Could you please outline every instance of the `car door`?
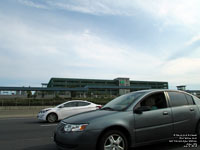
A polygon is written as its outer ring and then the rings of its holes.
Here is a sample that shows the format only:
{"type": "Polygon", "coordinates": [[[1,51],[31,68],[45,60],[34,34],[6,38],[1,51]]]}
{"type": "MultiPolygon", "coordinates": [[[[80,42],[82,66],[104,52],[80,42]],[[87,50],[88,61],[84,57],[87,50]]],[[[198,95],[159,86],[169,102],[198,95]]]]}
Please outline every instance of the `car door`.
{"type": "Polygon", "coordinates": [[[173,115],[173,119],[174,125],[173,123],[174,133],[182,133],[182,134],[186,133],[186,134],[190,133],[194,133],[198,119],[198,109],[193,100],[192,96],[189,95],[185,93],[172,91],[168,91],[169,99],[173,115]]]}
{"type": "Polygon", "coordinates": [[[72,115],[76,113],[77,112],[73,110],[75,110],[77,106],[77,102],[70,101],[72,102],[68,102],[64,104],[63,105],[58,111],[60,118],[62,119],[72,115]]]}
{"type": "Polygon", "coordinates": [[[134,122],[135,140],[136,144],[138,144],[159,140],[171,138],[173,135],[172,115],[171,110],[168,106],[168,103],[164,92],[158,92],[151,94],[142,99],[135,107],[134,109],[145,108],[150,108],[145,110],[145,109],[140,113],[138,113],[134,111],[134,122]]]}
{"type": "Polygon", "coordinates": [[[89,102],[80,101],[79,103],[78,101],[78,106],[77,109],[78,107],[77,112],[78,113],[89,111],[91,110],[91,106],[89,102]]]}

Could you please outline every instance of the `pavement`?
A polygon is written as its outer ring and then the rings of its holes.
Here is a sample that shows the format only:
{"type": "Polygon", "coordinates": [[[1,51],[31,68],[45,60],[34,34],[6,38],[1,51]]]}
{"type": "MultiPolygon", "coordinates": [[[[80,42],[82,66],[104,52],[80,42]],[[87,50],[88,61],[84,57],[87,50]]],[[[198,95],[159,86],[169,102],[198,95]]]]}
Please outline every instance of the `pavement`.
{"type": "MultiPolygon", "coordinates": [[[[50,106],[31,106],[29,107],[8,107],[4,108],[0,107],[0,149],[5,150],[57,150],[56,146],[53,140],[53,133],[58,122],[53,124],[38,121],[36,117],[38,112],[42,109],[50,106]]],[[[184,149],[183,144],[171,143],[167,142],[165,143],[157,144],[134,148],[130,148],[129,150],[164,150],[196,150],[200,149],[199,147],[197,148],[185,148],[184,149]]]]}
{"type": "Polygon", "coordinates": [[[0,135],[1,133],[0,140],[0,149],[3,150],[57,150],[56,146],[53,140],[53,133],[57,124],[58,123],[53,124],[49,124],[44,122],[39,122],[36,118],[26,117],[24,118],[0,118],[0,135]]]}
{"type": "MultiPolygon", "coordinates": [[[[3,150],[57,150],[56,145],[53,140],[53,134],[55,129],[58,122],[52,124],[44,122],[40,122],[35,118],[30,117],[26,117],[24,118],[0,118],[0,149],[3,150]]],[[[184,148],[183,145],[179,145],[166,142],[167,143],[162,143],[151,145],[141,147],[133,148],[128,149],[130,150],[198,150],[198,148],[184,148]]]]}

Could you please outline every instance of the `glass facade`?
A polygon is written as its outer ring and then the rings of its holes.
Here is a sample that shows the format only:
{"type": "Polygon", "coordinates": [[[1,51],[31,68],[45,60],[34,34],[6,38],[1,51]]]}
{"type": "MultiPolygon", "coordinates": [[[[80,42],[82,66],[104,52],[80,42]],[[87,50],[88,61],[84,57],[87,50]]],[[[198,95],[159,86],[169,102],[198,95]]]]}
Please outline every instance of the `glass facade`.
{"type": "Polygon", "coordinates": [[[74,97],[79,97],[85,96],[83,97],[89,96],[93,97],[106,96],[117,96],[125,94],[133,91],[149,89],[168,89],[168,82],[148,81],[133,81],[128,78],[117,78],[112,80],[94,79],[87,79],[67,78],[51,78],[48,84],[47,85],[48,88],[54,87],[55,88],[79,88],[86,89],[86,91],[85,92],[81,91],[74,91],[72,95],[74,97]]]}

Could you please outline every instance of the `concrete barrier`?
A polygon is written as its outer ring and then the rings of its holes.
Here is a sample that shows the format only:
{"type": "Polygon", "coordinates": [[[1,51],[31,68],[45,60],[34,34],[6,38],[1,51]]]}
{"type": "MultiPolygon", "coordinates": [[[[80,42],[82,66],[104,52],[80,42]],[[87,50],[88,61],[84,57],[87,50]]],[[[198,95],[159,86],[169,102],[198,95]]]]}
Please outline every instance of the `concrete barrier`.
{"type": "Polygon", "coordinates": [[[42,109],[50,107],[55,107],[53,106],[0,106],[0,110],[31,110],[29,109],[33,110],[38,109],[42,109]]]}
{"type": "Polygon", "coordinates": [[[52,106],[3,106],[5,107],[0,107],[0,118],[15,117],[36,117],[39,111],[42,109],[50,107],[54,107],[52,106]]]}

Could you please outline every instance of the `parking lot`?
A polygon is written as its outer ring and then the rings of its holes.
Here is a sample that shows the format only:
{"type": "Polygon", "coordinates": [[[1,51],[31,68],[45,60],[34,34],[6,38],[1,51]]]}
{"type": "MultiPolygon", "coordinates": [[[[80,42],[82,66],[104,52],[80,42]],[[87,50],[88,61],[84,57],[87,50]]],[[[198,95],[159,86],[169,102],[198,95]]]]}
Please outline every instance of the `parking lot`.
{"type": "MultiPolygon", "coordinates": [[[[56,146],[53,141],[53,132],[57,124],[58,123],[52,124],[51,124],[43,122],[39,122],[36,118],[32,117],[26,117],[22,118],[1,118],[0,121],[0,149],[3,150],[53,150],[57,150],[56,146]]],[[[162,143],[160,144],[156,144],[148,146],[141,147],[135,148],[133,149],[136,150],[161,150],[159,149],[166,150],[175,150],[190,149],[194,150],[198,148],[183,148],[183,145],[172,144],[168,143],[162,143]]]]}

